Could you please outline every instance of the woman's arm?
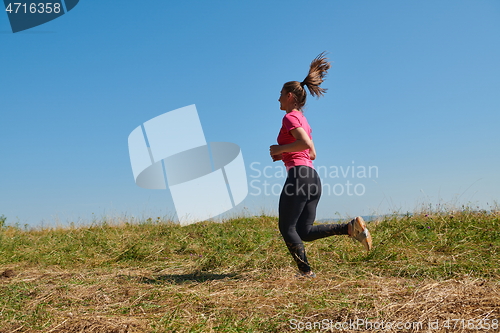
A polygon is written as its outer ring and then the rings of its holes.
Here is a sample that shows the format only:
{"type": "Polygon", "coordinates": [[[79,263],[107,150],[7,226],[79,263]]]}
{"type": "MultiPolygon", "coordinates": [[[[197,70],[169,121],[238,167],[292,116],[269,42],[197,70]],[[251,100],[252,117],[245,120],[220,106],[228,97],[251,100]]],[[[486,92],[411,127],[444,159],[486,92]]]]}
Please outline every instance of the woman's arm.
{"type": "Polygon", "coordinates": [[[270,146],[270,152],[271,156],[275,155],[279,155],[285,152],[293,152],[302,151],[308,149],[310,150],[310,156],[313,161],[316,157],[316,153],[313,142],[309,137],[306,132],[301,126],[297,128],[293,129],[290,132],[296,140],[292,143],[284,145],[274,145],[270,146]]]}

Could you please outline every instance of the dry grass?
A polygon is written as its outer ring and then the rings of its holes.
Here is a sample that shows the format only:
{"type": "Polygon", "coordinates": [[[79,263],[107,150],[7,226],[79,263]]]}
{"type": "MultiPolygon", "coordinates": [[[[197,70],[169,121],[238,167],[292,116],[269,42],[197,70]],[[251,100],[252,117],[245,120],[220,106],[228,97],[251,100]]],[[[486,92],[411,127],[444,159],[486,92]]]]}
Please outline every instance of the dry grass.
{"type": "MultiPolygon", "coordinates": [[[[36,328],[26,328],[15,322],[4,322],[0,332],[97,332],[101,333],[144,332],[279,332],[294,331],[292,319],[302,322],[321,322],[325,319],[335,322],[345,322],[367,319],[373,322],[423,322],[423,329],[407,330],[411,332],[427,331],[428,322],[439,320],[441,327],[445,319],[500,319],[500,286],[498,282],[467,278],[446,280],[442,281],[373,276],[368,279],[346,279],[324,272],[316,279],[295,279],[292,270],[254,271],[238,275],[201,273],[197,275],[181,271],[136,270],[103,271],[33,270],[19,272],[16,276],[0,280],[0,285],[9,284],[23,286],[19,290],[27,298],[22,311],[27,314],[43,311],[47,321],[36,328]]],[[[458,328],[450,330],[443,329],[432,332],[463,332],[471,330],[458,328]]],[[[399,330],[384,330],[394,332],[399,330]]]]}

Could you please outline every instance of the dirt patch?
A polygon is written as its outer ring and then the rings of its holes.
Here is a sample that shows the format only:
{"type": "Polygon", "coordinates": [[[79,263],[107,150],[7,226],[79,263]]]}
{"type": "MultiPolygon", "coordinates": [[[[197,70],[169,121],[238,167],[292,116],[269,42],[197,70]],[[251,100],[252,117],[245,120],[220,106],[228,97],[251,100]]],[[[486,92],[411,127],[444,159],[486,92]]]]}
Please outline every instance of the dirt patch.
{"type": "Polygon", "coordinates": [[[16,276],[17,275],[15,271],[11,269],[8,269],[6,270],[0,274],[0,278],[11,278],[16,276]]]}

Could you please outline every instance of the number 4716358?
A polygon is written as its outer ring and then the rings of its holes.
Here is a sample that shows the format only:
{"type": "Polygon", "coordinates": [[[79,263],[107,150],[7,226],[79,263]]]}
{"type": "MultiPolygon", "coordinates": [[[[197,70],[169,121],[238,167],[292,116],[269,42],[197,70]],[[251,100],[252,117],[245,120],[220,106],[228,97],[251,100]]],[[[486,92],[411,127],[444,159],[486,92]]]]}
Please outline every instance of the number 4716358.
{"type": "Polygon", "coordinates": [[[29,13],[33,14],[37,13],[41,14],[46,13],[46,14],[55,13],[60,13],[61,9],[61,3],[29,3],[29,5],[26,3],[9,3],[6,8],[6,11],[10,13],[10,14],[14,12],[15,14],[20,13],[29,13]]]}

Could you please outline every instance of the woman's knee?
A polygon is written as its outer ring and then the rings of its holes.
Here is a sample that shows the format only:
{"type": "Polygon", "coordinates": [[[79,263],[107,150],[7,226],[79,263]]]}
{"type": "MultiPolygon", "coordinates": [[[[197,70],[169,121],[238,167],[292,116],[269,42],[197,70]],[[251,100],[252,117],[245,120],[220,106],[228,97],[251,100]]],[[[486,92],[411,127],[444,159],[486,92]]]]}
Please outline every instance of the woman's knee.
{"type": "Polygon", "coordinates": [[[302,227],[304,228],[298,228],[297,230],[297,234],[298,234],[302,241],[306,241],[306,242],[314,240],[309,236],[310,228],[306,227],[302,227]]]}

